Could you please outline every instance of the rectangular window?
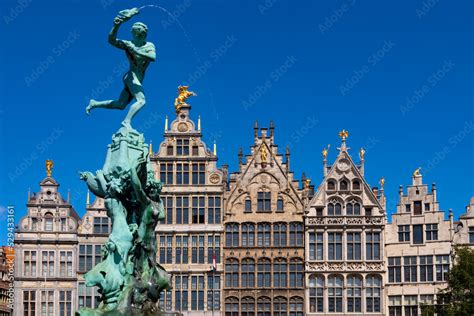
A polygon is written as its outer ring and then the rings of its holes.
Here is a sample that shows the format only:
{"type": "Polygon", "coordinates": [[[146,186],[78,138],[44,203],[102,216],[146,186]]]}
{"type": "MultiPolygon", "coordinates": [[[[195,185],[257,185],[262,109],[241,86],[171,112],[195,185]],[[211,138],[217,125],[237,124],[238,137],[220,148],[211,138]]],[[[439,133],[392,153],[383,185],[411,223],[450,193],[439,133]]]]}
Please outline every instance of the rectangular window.
{"type": "Polygon", "coordinates": [[[372,216],[372,208],[365,208],[365,216],[372,216]]]}
{"type": "Polygon", "coordinates": [[[259,224],[258,227],[258,237],[257,242],[258,240],[258,246],[270,246],[271,244],[271,226],[268,224],[259,224]]]}
{"type": "Polygon", "coordinates": [[[71,277],[73,276],[73,272],[72,265],[73,264],[72,259],[72,251],[60,251],[60,277],[71,277]]]}
{"type": "Polygon", "coordinates": [[[54,275],[55,251],[42,251],[42,276],[45,277],[53,277],[54,275]]]}
{"type": "Polygon", "coordinates": [[[433,280],[433,256],[429,255],[430,256],[421,256],[419,257],[420,263],[419,261],[420,278],[420,282],[432,282],[433,280]]]}
{"type": "Polygon", "coordinates": [[[167,155],[169,156],[173,156],[174,154],[174,147],[172,145],[168,145],[167,148],[167,155]]]}
{"type": "Polygon", "coordinates": [[[269,192],[258,192],[258,206],[257,210],[259,211],[266,212],[271,212],[271,193],[269,192]]]}
{"type": "Polygon", "coordinates": [[[59,315],[62,316],[71,316],[72,314],[72,291],[60,291],[59,294],[59,315]]]}
{"type": "Polygon", "coordinates": [[[401,278],[401,257],[389,257],[388,260],[389,283],[398,283],[402,281],[401,278]]]}
{"type": "Polygon", "coordinates": [[[198,263],[198,236],[193,236],[191,237],[192,245],[191,243],[192,248],[191,261],[191,263],[195,264],[198,263]]]}
{"type": "Polygon", "coordinates": [[[417,316],[418,314],[418,306],[417,295],[405,295],[404,298],[404,315],[407,316],[417,316]]]}
{"type": "Polygon", "coordinates": [[[342,233],[330,232],[328,234],[328,260],[342,260],[342,233]]]}
{"type": "Polygon", "coordinates": [[[311,234],[310,232],[310,245],[309,243],[310,250],[309,248],[310,256],[310,260],[323,260],[323,233],[316,233],[312,232],[311,234]]]}
{"type": "Polygon", "coordinates": [[[173,205],[173,197],[171,196],[162,196],[162,202],[164,206],[165,210],[166,217],[165,218],[162,222],[163,223],[169,224],[173,224],[173,210],[174,212],[173,205]]]}
{"type": "Polygon", "coordinates": [[[188,224],[189,222],[189,197],[176,196],[176,224],[188,224]]]}
{"type": "Polygon", "coordinates": [[[177,155],[180,156],[188,156],[189,154],[189,140],[187,139],[177,139],[176,141],[177,155]]]}
{"type": "Polygon", "coordinates": [[[414,201],[414,215],[421,215],[422,213],[422,202],[420,201],[414,201]]]}
{"type": "Polygon", "coordinates": [[[425,211],[430,211],[430,203],[426,203],[424,204],[425,206],[425,211]]]}
{"type": "Polygon", "coordinates": [[[41,315],[53,316],[54,314],[54,291],[50,290],[46,290],[48,291],[41,291],[41,315]]]}
{"type": "Polygon", "coordinates": [[[388,298],[389,312],[389,316],[402,316],[402,297],[400,296],[389,296],[388,298]]]}
{"type": "Polygon", "coordinates": [[[221,222],[221,198],[219,197],[213,196],[209,196],[208,199],[208,224],[220,224],[221,222]]]}
{"type": "Polygon", "coordinates": [[[357,232],[348,232],[347,235],[347,260],[361,260],[361,233],[357,232]]]}
{"type": "Polygon", "coordinates": [[[207,304],[208,310],[219,311],[220,309],[220,276],[215,276],[209,275],[208,278],[208,285],[207,300],[207,304]]]}
{"type": "Polygon", "coordinates": [[[198,156],[199,154],[199,150],[198,146],[192,146],[192,155],[194,156],[198,156]]]}
{"type": "Polygon", "coordinates": [[[45,231],[53,231],[53,219],[52,217],[49,217],[45,218],[45,231]]]}
{"type": "Polygon", "coordinates": [[[30,276],[34,277],[36,276],[37,262],[37,252],[35,251],[24,251],[23,270],[24,268],[23,272],[24,276],[30,276]]]}
{"type": "Polygon", "coordinates": [[[398,225],[398,238],[399,242],[409,242],[410,240],[410,225],[398,225]]]}
{"type": "Polygon", "coordinates": [[[175,277],[174,275],[175,283],[175,309],[179,311],[186,311],[188,308],[188,297],[189,277],[187,276],[176,275],[175,277]]]}
{"type": "Polygon", "coordinates": [[[94,217],[94,225],[93,230],[94,234],[109,234],[110,232],[111,225],[110,224],[110,219],[107,217],[94,217]]]}
{"type": "Polygon", "coordinates": [[[176,174],[176,184],[181,185],[189,185],[189,164],[187,163],[179,163],[177,164],[176,165],[177,169],[176,174]]]}
{"type": "Polygon", "coordinates": [[[449,271],[450,258],[449,255],[437,255],[436,258],[436,281],[446,281],[447,279],[447,275],[449,271]]]}
{"type": "Polygon", "coordinates": [[[412,212],[411,211],[411,205],[410,204],[406,204],[405,207],[405,211],[408,213],[412,212]]]}
{"type": "Polygon", "coordinates": [[[438,225],[436,224],[426,224],[426,240],[429,241],[434,241],[438,240],[438,225]]]}
{"type": "Polygon", "coordinates": [[[200,264],[204,264],[205,262],[205,248],[204,246],[205,236],[199,236],[199,246],[198,263],[200,264]]]}
{"type": "Polygon", "coordinates": [[[423,225],[413,225],[413,244],[423,244],[423,225]]]}
{"type": "Polygon", "coordinates": [[[474,244],[474,226],[470,226],[472,227],[469,227],[469,242],[470,244],[474,244]]]}
{"type": "Polygon", "coordinates": [[[216,260],[216,263],[220,263],[220,252],[221,254],[220,247],[220,238],[219,234],[214,236],[210,235],[208,237],[208,243],[207,247],[208,251],[208,263],[212,265],[214,256],[215,256],[216,260]]]}
{"type": "Polygon", "coordinates": [[[380,233],[378,232],[367,232],[366,235],[366,260],[380,260],[380,233]]]}
{"type": "Polygon", "coordinates": [[[160,181],[164,184],[173,184],[173,164],[171,163],[160,163],[160,181]]]}
{"type": "Polygon", "coordinates": [[[201,197],[193,197],[192,200],[192,223],[195,224],[204,224],[205,222],[205,199],[202,195],[201,197]]]}
{"type": "Polygon", "coordinates": [[[23,302],[24,316],[36,316],[36,292],[34,291],[23,291],[23,302]]]}
{"type": "Polygon", "coordinates": [[[417,257],[415,256],[405,256],[404,258],[403,256],[404,262],[404,282],[417,282],[417,257]]]}
{"type": "Polygon", "coordinates": [[[205,163],[193,163],[192,166],[192,184],[195,185],[204,185],[205,183],[205,163]]]}

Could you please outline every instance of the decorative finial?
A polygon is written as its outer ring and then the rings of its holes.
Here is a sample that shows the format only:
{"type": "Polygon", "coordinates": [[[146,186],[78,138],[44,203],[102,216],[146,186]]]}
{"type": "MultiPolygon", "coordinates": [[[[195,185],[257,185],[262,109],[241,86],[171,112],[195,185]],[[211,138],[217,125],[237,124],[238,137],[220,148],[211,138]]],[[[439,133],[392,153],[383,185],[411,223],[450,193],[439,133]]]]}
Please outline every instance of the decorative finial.
{"type": "Polygon", "coordinates": [[[46,168],[46,171],[47,177],[51,177],[52,175],[52,169],[54,165],[53,161],[48,159],[48,161],[47,159],[45,164],[46,168]]]}
{"type": "Polygon", "coordinates": [[[199,114],[198,119],[198,129],[197,127],[198,131],[201,131],[201,118],[199,114]]]}
{"type": "Polygon", "coordinates": [[[365,151],[366,152],[364,148],[361,148],[359,152],[359,156],[361,160],[364,160],[365,155],[365,151]]]}
{"type": "Polygon", "coordinates": [[[197,94],[191,91],[188,91],[188,86],[181,86],[181,84],[178,88],[178,96],[175,100],[175,106],[176,114],[179,114],[180,111],[183,106],[187,105],[186,101],[189,97],[193,96],[197,96],[197,94]]]}
{"type": "Polygon", "coordinates": [[[217,145],[215,141],[214,140],[213,151],[214,156],[217,156],[217,145]]]}
{"type": "Polygon", "coordinates": [[[325,160],[327,158],[328,150],[330,149],[330,145],[329,143],[326,149],[325,147],[322,151],[322,155],[325,160]]]}
{"type": "Polygon", "coordinates": [[[153,151],[152,142],[150,139],[149,152],[149,156],[152,156],[153,155],[153,151]]]}
{"type": "Polygon", "coordinates": [[[165,132],[168,131],[168,116],[166,116],[165,119],[165,132]]]}
{"type": "Polygon", "coordinates": [[[416,169],[413,173],[413,178],[417,177],[421,177],[422,176],[420,172],[420,171],[422,168],[420,167],[416,169]]]}
{"type": "Polygon", "coordinates": [[[90,204],[90,192],[88,189],[86,197],[86,206],[87,208],[90,204]]]}
{"type": "Polygon", "coordinates": [[[308,190],[310,186],[311,182],[311,180],[312,179],[308,178],[306,180],[305,178],[304,185],[306,190],[308,190]]]}
{"type": "Polygon", "coordinates": [[[379,182],[381,189],[383,189],[385,184],[385,179],[383,176],[379,181],[379,182]]]}
{"type": "Polygon", "coordinates": [[[340,136],[343,142],[345,142],[345,141],[349,136],[349,132],[344,129],[343,130],[339,132],[339,136],[340,136]]]}

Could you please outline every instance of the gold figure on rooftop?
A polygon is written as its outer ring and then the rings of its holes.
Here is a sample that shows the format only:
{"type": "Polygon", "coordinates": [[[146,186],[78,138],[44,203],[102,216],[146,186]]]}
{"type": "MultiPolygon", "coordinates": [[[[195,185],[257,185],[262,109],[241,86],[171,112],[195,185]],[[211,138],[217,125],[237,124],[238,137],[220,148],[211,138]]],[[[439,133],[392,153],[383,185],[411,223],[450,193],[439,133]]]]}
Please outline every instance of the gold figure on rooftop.
{"type": "Polygon", "coordinates": [[[52,169],[54,165],[53,161],[48,159],[45,164],[47,177],[51,177],[52,173],[52,169]]]}
{"type": "Polygon", "coordinates": [[[327,157],[328,151],[330,147],[330,144],[328,144],[327,148],[324,148],[322,152],[322,154],[325,160],[327,157]]]}
{"type": "Polygon", "coordinates": [[[175,100],[175,104],[174,102],[176,113],[178,114],[183,106],[187,104],[186,101],[189,97],[193,96],[197,96],[197,94],[191,91],[188,91],[188,86],[181,86],[181,84],[178,88],[178,96],[175,100]]]}
{"type": "Polygon", "coordinates": [[[347,137],[348,139],[349,135],[349,132],[344,129],[343,130],[339,132],[339,136],[341,137],[342,141],[345,141],[347,137]]]}
{"type": "Polygon", "coordinates": [[[420,174],[421,167],[417,168],[413,173],[413,177],[419,177],[421,176],[421,172],[420,174]]]}
{"type": "Polygon", "coordinates": [[[360,159],[364,159],[365,155],[365,151],[366,152],[364,148],[361,148],[359,153],[360,159]]]}
{"type": "Polygon", "coordinates": [[[262,162],[267,162],[268,157],[268,153],[267,148],[265,145],[262,145],[260,152],[260,154],[261,158],[260,156],[262,162]]]}

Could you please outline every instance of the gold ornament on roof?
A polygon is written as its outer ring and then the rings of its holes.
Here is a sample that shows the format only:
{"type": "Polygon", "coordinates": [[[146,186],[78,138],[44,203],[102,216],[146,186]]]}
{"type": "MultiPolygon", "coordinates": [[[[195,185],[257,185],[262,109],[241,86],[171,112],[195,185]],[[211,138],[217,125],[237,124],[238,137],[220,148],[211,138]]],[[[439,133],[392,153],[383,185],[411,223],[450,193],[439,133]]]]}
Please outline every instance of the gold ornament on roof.
{"type": "Polygon", "coordinates": [[[385,184],[385,179],[386,178],[382,177],[379,182],[380,186],[383,188],[385,184]]]}
{"type": "Polygon", "coordinates": [[[308,177],[305,181],[304,185],[306,190],[308,190],[310,186],[311,182],[311,179],[309,178],[308,177]]]}
{"type": "Polygon", "coordinates": [[[262,145],[260,152],[260,157],[262,162],[267,162],[268,156],[268,151],[266,146],[264,145],[262,145]]]}
{"type": "Polygon", "coordinates": [[[51,177],[52,173],[52,169],[54,165],[53,161],[48,159],[45,164],[47,177],[51,177]]]}
{"type": "Polygon", "coordinates": [[[360,159],[364,159],[365,155],[365,151],[366,152],[364,148],[361,148],[359,153],[360,159]]]}
{"type": "Polygon", "coordinates": [[[191,91],[188,91],[188,86],[181,86],[181,84],[178,88],[178,96],[175,100],[175,109],[177,114],[180,112],[181,108],[185,105],[187,105],[186,101],[189,97],[193,96],[197,96],[197,94],[191,91]]]}
{"type": "Polygon", "coordinates": [[[421,176],[421,172],[420,174],[421,167],[417,168],[413,173],[413,177],[419,177],[421,176]]]}
{"type": "Polygon", "coordinates": [[[347,137],[348,139],[349,135],[349,132],[344,129],[343,130],[339,132],[339,136],[341,137],[342,141],[345,141],[347,137]]]}
{"type": "Polygon", "coordinates": [[[325,160],[327,157],[328,151],[330,147],[330,144],[328,144],[327,148],[324,148],[322,152],[322,154],[325,160]]]}

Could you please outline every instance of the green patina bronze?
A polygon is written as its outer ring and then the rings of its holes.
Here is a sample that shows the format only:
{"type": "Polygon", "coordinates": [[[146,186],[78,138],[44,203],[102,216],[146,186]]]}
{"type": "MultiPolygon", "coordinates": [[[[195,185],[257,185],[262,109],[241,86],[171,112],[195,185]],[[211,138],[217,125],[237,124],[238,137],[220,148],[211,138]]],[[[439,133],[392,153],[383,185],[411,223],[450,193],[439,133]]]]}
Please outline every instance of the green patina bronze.
{"type": "Polygon", "coordinates": [[[114,109],[118,108],[122,109],[134,98],[136,99],[121,127],[112,137],[112,142],[109,146],[103,168],[95,172],[80,172],[80,178],[86,182],[89,189],[97,196],[104,199],[107,212],[112,221],[112,230],[107,242],[102,248],[102,261],[85,275],[86,286],[97,286],[102,299],[97,309],[86,308],[80,309],[76,314],[83,316],[114,315],[174,315],[157,310],[157,304],[161,292],[170,287],[170,276],[156,261],[156,244],[155,229],[158,222],[165,216],[162,202],[160,198],[162,184],[155,180],[148,153],[148,146],[144,141],[144,136],[130,126],[131,120],[136,113],[146,102],[141,85],[147,65],[156,58],[153,44],[145,42],[142,33],[146,28],[143,23],[135,23],[132,29],[135,38],[132,42],[117,40],[116,36],[119,25],[139,12],[137,8],[121,11],[115,19],[115,23],[108,40],[112,45],[125,50],[130,61],[130,69],[124,77],[125,88],[118,101],[107,101],[99,102],[92,100],[87,109],[88,113],[93,108],[101,107],[114,109]]]}

